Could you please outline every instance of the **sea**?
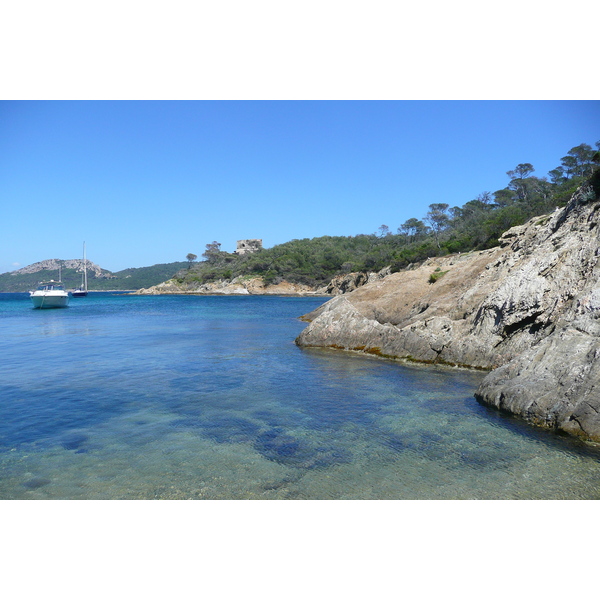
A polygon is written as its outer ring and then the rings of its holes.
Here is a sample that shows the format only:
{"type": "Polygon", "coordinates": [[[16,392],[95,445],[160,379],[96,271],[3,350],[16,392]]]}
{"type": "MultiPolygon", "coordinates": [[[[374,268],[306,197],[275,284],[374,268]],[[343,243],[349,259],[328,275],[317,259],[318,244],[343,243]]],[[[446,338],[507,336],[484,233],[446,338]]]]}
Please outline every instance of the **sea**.
{"type": "Polygon", "coordinates": [[[68,308],[35,310],[26,294],[0,294],[0,499],[25,500],[193,499],[198,500],[351,500],[600,499],[600,449],[595,445],[537,428],[477,403],[473,395],[485,373],[455,368],[413,365],[340,351],[299,348],[293,341],[307,324],[298,318],[328,300],[322,297],[246,296],[140,296],[121,293],[90,293],[86,298],[72,298],[68,308]]]}

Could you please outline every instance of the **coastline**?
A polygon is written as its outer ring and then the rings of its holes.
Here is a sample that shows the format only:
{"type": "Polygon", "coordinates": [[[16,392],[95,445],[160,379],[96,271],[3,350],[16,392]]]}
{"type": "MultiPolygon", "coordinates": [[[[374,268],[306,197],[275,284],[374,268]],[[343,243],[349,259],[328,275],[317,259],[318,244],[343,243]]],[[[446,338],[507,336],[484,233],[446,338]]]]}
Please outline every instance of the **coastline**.
{"type": "Polygon", "coordinates": [[[474,396],[480,403],[518,417],[536,426],[561,432],[593,442],[600,442],[600,306],[600,271],[597,266],[600,241],[600,202],[585,190],[578,190],[564,208],[531,220],[504,233],[498,247],[457,256],[433,258],[413,269],[395,273],[330,300],[301,319],[310,323],[295,340],[300,347],[325,347],[429,364],[443,364],[489,371],[474,396]],[[443,276],[433,279],[432,274],[441,272],[443,276]]]}
{"type": "Polygon", "coordinates": [[[266,296],[289,297],[321,297],[325,299],[331,298],[331,295],[318,292],[291,292],[287,293],[283,292],[248,292],[241,293],[229,292],[209,291],[205,292],[201,291],[164,291],[149,293],[141,293],[139,290],[130,292],[129,295],[152,296],[186,296],[190,295],[201,296],[217,296],[222,297],[231,296],[235,297],[254,296],[266,296]]]}

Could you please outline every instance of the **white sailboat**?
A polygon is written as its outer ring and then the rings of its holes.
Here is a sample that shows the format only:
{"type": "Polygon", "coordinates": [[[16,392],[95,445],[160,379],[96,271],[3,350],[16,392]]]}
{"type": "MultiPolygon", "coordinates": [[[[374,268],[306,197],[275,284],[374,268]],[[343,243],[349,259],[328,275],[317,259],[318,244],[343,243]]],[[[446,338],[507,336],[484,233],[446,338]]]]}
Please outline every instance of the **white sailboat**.
{"type": "Polygon", "coordinates": [[[86,258],[85,241],[83,244],[83,266],[82,283],[79,288],[72,291],[71,294],[74,297],[84,297],[88,295],[87,276],[87,263],[86,258]]]}
{"type": "Polygon", "coordinates": [[[59,266],[59,281],[51,280],[47,282],[41,282],[37,290],[30,292],[30,297],[35,308],[58,308],[67,307],[69,302],[69,296],[68,292],[64,290],[61,279],[61,269],[59,266]]]}

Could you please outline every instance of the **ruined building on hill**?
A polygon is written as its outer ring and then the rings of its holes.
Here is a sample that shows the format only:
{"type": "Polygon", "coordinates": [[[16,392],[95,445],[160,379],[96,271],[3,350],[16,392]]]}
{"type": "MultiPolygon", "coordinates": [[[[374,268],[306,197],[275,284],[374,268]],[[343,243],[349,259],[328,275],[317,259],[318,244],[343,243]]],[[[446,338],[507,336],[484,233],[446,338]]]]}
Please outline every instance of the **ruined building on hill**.
{"type": "Polygon", "coordinates": [[[238,255],[241,255],[253,253],[262,249],[262,239],[248,239],[244,240],[237,240],[237,248],[234,252],[238,255]]]}

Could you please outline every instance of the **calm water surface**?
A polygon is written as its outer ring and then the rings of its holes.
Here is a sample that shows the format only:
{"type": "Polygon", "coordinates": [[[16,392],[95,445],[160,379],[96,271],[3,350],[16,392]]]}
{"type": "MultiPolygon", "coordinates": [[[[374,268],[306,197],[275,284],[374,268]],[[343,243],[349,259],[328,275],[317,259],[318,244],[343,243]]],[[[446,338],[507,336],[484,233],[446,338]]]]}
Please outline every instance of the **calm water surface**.
{"type": "Polygon", "coordinates": [[[544,499],[596,499],[600,497],[600,452],[594,447],[533,428],[479,405],[472,396],[483,374],[458,370],[415,367],[337,352],[298,349],[292,341],[305,326],[297,317],[318,307],[324,298],[244,297],[147,297],[94,293],[83,299],[72,298],[68,309],[33,310],[27,294],[0,294],[0,499],[544,499]]]}

